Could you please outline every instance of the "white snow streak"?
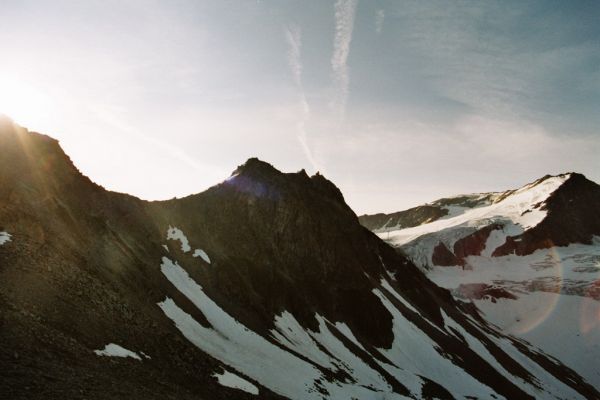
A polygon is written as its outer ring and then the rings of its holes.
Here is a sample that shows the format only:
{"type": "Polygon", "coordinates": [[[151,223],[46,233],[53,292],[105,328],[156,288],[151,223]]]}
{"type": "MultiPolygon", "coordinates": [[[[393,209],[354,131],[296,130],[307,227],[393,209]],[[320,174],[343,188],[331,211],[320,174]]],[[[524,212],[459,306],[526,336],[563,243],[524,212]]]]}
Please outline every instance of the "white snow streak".
{"type": "Polygon", "coordinates": [[[201,249],[196,249],[193,254],[193,257],[199,257],[203,259],[206,263],[211,264],[211,261],[209,257],[205,251],[201,249]]]}
{"type": "Polygon", "coordinates": [[[109,343],[111,344],[106,345],[104,349],[100,350],[94,350],[94,353],[99,356],[120,357],[124,358],[129,357],[136,359],[141,361],[141,357],[136,353],[132,351],[126,349],[114,343],[109,343]]]}
{"type": "Polygon", "coordinates": [[[259,389],[253,384],[235,374],[225,370],[222,374],[214,373],[213,376],[217,378],[219,384],[226,387],[238,389],[254,395],[259,395],[259,389]]]}
{"type": "Polygon", "coordinates": [[[453,396],[458,397],[474,396],[478,398],[492,398],[492,395],[499,397],[492,389],[477,380],[443,356],[437,351],[438,345],[425,333],[404,317],[381,291],[374,289],[373,291],[380,299],[392,316],[394,339],[391,349],[378,349],[381,353],[394,363],[394,365],[382,363],[381,365],[394,375],[410,389],[414,390],[422,384],[417,375],[425,377],[444,386],[453,396]],[[412,381],[407,379],[408,373],[414,377],[412,381]]]}
{"type": "Polygon", "coordinates": [[[9,233],[5,232],[0,232],[0,245],[3,245],[8,242],[11,241],[11,236],[9,233]]]}

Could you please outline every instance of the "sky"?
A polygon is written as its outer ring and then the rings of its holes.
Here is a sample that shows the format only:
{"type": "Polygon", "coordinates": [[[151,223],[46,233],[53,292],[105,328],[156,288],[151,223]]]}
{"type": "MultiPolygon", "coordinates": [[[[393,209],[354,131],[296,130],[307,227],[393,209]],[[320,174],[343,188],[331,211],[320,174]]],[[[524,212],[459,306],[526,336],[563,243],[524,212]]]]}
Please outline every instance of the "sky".
{"type": "Polygon", "coordinates": [[[341,189],[347,202],[358,214],[396,211],[455,194],[512,189],[545,175],[575,170],[600,183],[600,1],[492,1],[278,0],[218,1],[90,0],[0,0],[0,111],[24,126],[56,137],[81,171],[106,188],[148,199],[165,199],[197,193],[221,181],[248,158],[256,156],[283,171],[321,172],[341,189]]]}

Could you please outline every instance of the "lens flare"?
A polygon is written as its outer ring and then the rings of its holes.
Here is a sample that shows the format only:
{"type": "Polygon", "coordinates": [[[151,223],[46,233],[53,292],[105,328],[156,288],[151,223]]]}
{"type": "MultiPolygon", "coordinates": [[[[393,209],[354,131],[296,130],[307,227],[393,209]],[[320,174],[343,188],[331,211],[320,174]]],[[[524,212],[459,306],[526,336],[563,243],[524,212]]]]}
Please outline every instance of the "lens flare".
{"type": "Polygon", "coordinates": [[[600,277],[599,277],[589,285],[586,290],[585,295],[581,304],[580,315],[580,331],[585,337],[595,330],[600,331],[600,301],[597,300],[600,299],[600,277]]]}
{"type": "Polygon", "coordinates": [[[545,259],[536,265],[548,272],[547,276],[535,279],[529,282],[526,290],[532,293],[526,296],[532,302],[524,302],[522,307],[518,312],[519,317],[517,321],[511,328],[511,332],[517,334],[521,335],[531,331],[542,324],[549,317],[550,317],[560,301],[560,295],[563,282],[563,266],[560,254],[558,252],[555,246],[549,248],[545,259]],[[536,291],[545,294],[542,296],[535,296],[536,291]]]}

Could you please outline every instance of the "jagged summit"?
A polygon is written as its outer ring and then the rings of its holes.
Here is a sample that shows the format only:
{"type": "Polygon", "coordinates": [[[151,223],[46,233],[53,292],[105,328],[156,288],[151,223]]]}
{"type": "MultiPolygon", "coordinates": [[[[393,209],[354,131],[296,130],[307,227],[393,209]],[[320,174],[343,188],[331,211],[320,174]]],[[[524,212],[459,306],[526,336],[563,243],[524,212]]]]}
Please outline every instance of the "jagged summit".
{"type": "Polygon", "coordinates": [[[284,192],[293,192],[302,195],[311,196],[311,193],[323,195],[341,204],[349,209],[345,202],[343,195],[337,186],[318,172],[311,176],[306,173],[305,169],[291,173],[284,173],[280,171],[271,164],[263,161],[255,157],[248,159],[245,163],[239,166],[224,183],[226,185],[236,187],[243,191],[261,196],[269,195],[270,196],[280,197],[284,192]]]}
{"type": "Polygon", "coordinates": [[[546,217],[537,225],[517,236],[507,239],[506,243],[495,251],[494,255],[505,255],[513,253],[520,255],[530,254],[537,249],[558,246],[566,246],[573,243],[591,244],[594,235],[600,235],[600,186],[579,173],[566,173],[558,176],[567,177],[562,184],[548,196],[541,208],[548,211],[546,217]]]}
{"type": "Polygon", "coordinates": [[[267,176],[278,175],[283,174],[278,170],[271,164],[261,160],[256,157],[251,157],[244,163],[236,168],[231,175],[232,176],[243,174],[252,175],[258,175],[267,176]]]}

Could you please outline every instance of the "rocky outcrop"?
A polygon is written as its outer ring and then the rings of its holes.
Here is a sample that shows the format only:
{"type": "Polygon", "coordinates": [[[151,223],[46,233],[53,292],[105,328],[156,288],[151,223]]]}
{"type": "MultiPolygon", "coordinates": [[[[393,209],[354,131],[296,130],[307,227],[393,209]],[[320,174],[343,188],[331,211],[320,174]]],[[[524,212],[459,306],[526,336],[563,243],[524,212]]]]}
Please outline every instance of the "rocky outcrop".
{"type": "Polygon", "coordinates": [[[514,253],[518,255],[530,254],[536,250],[556,246],[564,246],[574,243],[590,244],[594,235],[600,235],[600,185],[588,180],[583,174],[571,173],[569,178],[554,192],[550,195],[543,206],[547,213],[546,217],[536,226],[517,236],[507,238],[506,243],[495,250],[492,256],[500,256],[514,253]]]}
{"type": "Polygon", "coordinates": [[[453,247],[453,253],[461,262],[462,266],[466,257],[474,255],[481,255],[482,251],[486,248],[487,241],[492,231],[502,229],[502,226],[498,224],[492,224],[479,229],[471,234],[464,237],[456,241],[453,247]]]}
{"type": "Polygon", "coordinates": [[[455,241],[451,251],[446,244],[441,241],[433,248],[431,260],[433,266],[440,266],[444,267],[451,266],[466,266],[466,257],[481,255],[482,251],[486,248],[487,241],[492,231],[502,229],[502,226],[498,224],[491,224],[478,229],[473,232],[462,237],[455,241]]]}
{"type": "Polygon", "coordinates": [[[432,263],[436,266],[452,266],[463,265],[463,260],[459,259],[451,252],[443,242],[439,242],[433,249],[432,258],[432,263]]]}

